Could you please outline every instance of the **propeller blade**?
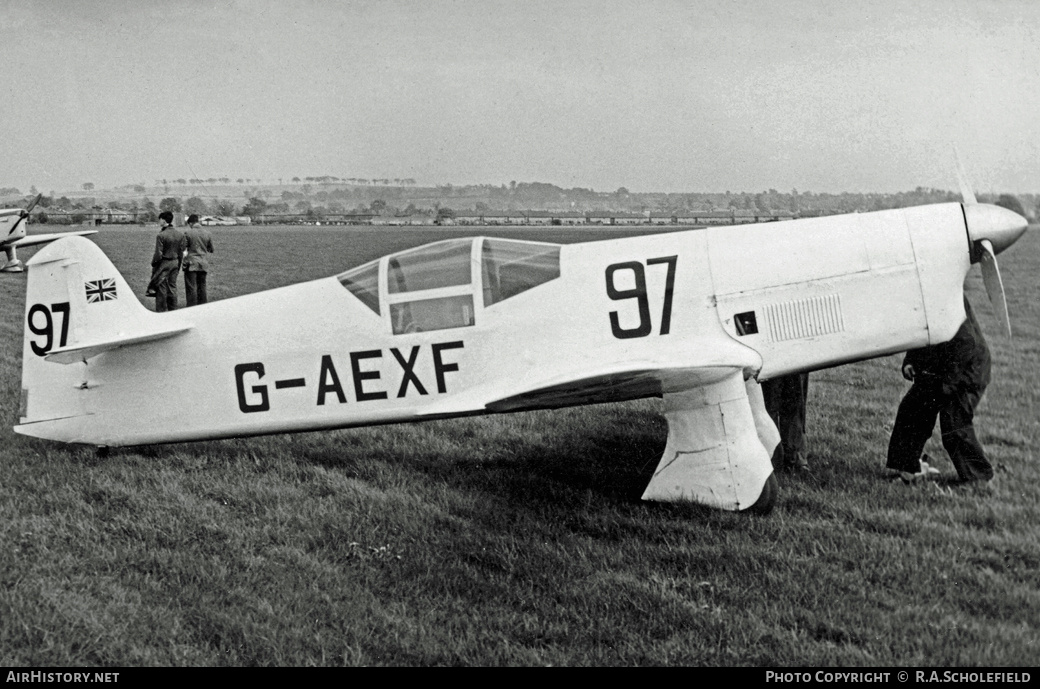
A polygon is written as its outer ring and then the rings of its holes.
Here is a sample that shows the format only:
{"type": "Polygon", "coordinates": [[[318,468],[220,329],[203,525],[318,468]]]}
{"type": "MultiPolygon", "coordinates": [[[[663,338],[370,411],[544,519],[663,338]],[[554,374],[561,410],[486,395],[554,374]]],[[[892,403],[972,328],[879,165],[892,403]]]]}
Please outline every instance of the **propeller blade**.
{"type": "Polygon", "coordinates": [[[968,182],[964,167],[958,151],[956,147],[953,147],[957,165],[958,183],[964,205],[977,205],[977,200],[972,189],[968,182]]]}
{"type": "Polygon", "coordinates": [[[27,216],[38,203],[42,197],[42,192],[34,198],[24,210],[27,216]]]}
{"type": "Polygon", "coordinates": [[[984,284],[990,300],[1010,339],[1012,334],[1004,290],[993,246],[988,239],[984,239],[979,242],[982,250],[982,254],[980,262],[984,284]]]}

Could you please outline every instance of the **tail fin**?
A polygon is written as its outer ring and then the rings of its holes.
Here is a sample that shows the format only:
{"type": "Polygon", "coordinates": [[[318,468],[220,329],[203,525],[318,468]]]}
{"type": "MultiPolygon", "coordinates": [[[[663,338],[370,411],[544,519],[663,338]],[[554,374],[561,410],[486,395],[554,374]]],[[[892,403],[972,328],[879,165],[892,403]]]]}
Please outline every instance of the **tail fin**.
{"type": "Polygon", "coordinates": [[[178,314],[154,314],[139,302],[124,279],[104,253],[91,241],[74,236],[59,240],[39,251],[29,262],[23,349],[21,424],[27,424],[86,415],[90,411],[84,407],[85,396],[75,392],[88,389],[87,360],[104,352],[136,343],[173,336],[191,328],[178,314]]]}

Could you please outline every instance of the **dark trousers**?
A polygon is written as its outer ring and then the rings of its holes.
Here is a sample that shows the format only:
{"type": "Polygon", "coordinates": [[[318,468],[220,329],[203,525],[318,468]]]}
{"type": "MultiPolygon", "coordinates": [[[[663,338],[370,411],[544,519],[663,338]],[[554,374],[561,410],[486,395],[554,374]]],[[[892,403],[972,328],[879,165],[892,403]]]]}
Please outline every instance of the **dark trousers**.
{"type": "Polygon", "coordinates": [[[184,278],[186,293],[186,302],[189,307],[194,305],[207,303],[208,299],[206,285],[207,271],[187,270],[184,273],[184,278]]]}
{"type": "Polygon", "coordinates": [[[179,271],[179,261],[171,260],[166,260],[156,266],[149,287],[155,290],[155,311],[161,312],[176,310],[178,306],[177,289],[177,279],[179,271]]]}
{"type": "Polygon", "coordinates": [[[806,409],[809,373],[801,373],[784,376],[764,381],[761,386],[766,410],[776,425],[782,441],[774,455],[774,465],[778,467],[795,462],[797,454],[804,454],[805,444],[806,409]]]}
{"type": "Polygon", "coordinates": [[[925,381],[918,378],[900,403],[888,449],[887,468],[913,473],[920,471],[920,458],[925,445],[932,434],[937,416],[939,420],[942,443],[955,467],[959,477],[962,481],[987,480],[993,478],[993,470],[976,436],[973,426],[974,411],[985,389],[961,387],[945,391],[939,381],[925,381]]]}

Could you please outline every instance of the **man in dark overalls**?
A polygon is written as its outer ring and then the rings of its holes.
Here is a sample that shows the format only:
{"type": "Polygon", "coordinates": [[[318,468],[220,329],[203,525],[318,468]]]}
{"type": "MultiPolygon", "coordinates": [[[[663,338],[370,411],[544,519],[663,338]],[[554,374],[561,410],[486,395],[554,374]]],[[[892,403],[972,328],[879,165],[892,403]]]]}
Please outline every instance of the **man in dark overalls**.
{"type": "Polygon", "coordinates": [[[761,386],[766,410],[775,424],[780,435],[781,441],[774,453],[773,459],[774,469],[783,471],[800,472],[808,471],[809,467],[806,457],[805,444],[806,410],[809,374],[806,372],[787,375],[764,381],[761,386]]]}
{"type": "Polygon", "coordinates": [[[909,481],[938,475],[939,471],[921,460],[922,451],[934,428],[936,417],[939,418],[942,442],[955,467],[961,482],[985,482],[991,480],[994,472],[976,436],[973,426],[974,412],[990,380],[991,362],[988,347],[966,297],[963,302],[967,318],[950,341],[908,352],[902,366],[903,376],[914,383],[899,406],[888,450],[886,473],[909,481]]]}

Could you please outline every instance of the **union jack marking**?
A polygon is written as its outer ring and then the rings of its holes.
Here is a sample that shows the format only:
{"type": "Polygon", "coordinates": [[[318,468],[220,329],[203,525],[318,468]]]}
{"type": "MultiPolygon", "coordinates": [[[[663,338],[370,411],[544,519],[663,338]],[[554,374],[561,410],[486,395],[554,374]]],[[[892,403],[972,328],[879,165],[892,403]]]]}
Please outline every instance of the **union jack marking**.
{"type": "Polygon", "coordinates": [[[87,303],[93,303],[117,299],[117,292],[114,278],[112,278],[93,281],[89,281],[85,283],[85,288],[87,303]]]}

